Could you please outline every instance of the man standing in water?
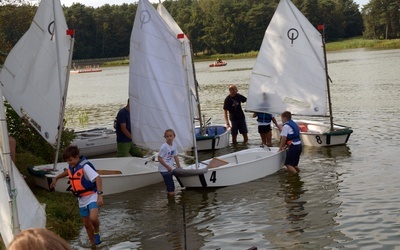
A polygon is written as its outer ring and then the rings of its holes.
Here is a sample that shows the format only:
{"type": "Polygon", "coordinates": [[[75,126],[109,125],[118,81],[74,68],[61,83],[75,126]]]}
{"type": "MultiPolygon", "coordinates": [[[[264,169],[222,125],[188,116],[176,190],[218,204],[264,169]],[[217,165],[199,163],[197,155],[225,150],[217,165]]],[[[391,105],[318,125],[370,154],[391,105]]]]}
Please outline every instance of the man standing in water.
{"type": "Polygon", "coordinates": [[[225,98],[223,107],[224,111],[224,116],[226,123],[227,127],[231,127],[232,143],[237,144],[237,136],[239,132],[243,135],[244,143],[248,142],[248,131],[244,113],[241,106],[241,103],[246,102],[247,98],[240,94],[238,92],[236,85],[232,84],[229,87],[229,95],[225,98]],[[229,121],[230,120],[233,125],[230,125],[229,121]],[[228,111],[229,113],[229,120],[228,118],[228,111]]]}
{"type": "Polygon", "coordinates": [[[116,118],[116,122],[115,126],[117,138],[117,157],[127,157],[132,156],[139,157],[143,157],[141,150],[137,146],[133,145],[131,132],[130,109],[129,98],[127,104],[124,108],[120,109],[118,113],[116,118]]]}

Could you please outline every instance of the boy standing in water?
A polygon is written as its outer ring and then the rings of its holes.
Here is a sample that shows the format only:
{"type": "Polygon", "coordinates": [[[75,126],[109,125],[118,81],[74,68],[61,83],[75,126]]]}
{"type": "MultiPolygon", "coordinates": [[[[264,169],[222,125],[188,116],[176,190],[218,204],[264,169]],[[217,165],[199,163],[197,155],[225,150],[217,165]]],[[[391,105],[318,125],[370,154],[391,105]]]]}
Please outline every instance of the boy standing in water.
{"type": "Polygon", "coordinates": [[[158,156],[159,165],[158,169],[163,177],[165,183],[167,188],[168,196],[174,196],[175,187],[174,185],[173,176],[172,172],[174,168],[174,160],[177,167],[180,168],[180,164],[177,150],[177,146],[174,140],[176,136],[174,130],[170,129],[167,129],[164,134],[166,141],[167,142],[163,143],[159,151],[158,156]]]}
{"type": "Polygon", "coordinates": [[[290,173],[298,173],[300,170],[298,166],[299,161],[302,150],[302,146],[300,136],[300,130],[298,126],[291,118],[291,114],[288,110],[281,114],[282,123],[283,123],[282,129],[280,134],[281,138],[279,152],[287,149],[286,154],[285,165],[290,173]]]}
{"type": "Polygon", "coordinates": [[[88,236],[92,246],[95,249],[97,245],[101,244],[102,240],[99,233],[99,228],[100,224],[98,214],[98,207],[103,205],[102,188],[102,180],[100,176],[96,171],[92,163],[90,163],[84,156],[80,157],[78,147],[72,145],[65,148],[63,154],[63,158],[69,165],[67,170],[57,176],[49,186],[53,189],[58,179],[63,178],[68,176],[70,180],[70,184],[74,195],[78,198],[79,210],[88,236]]]}

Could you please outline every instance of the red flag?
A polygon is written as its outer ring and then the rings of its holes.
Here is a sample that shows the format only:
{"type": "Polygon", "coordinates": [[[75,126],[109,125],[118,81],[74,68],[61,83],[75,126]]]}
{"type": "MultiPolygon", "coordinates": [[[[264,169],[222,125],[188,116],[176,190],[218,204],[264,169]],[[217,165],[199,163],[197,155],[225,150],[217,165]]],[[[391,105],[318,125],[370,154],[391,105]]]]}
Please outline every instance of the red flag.
{"type": "Polygon", "coordinates": [[[74,30],[68,30],[67,29],[66,34],[71,36],[72,38],[74,35],[74,30]]]}
{"type": "Polygon", "coordinates": [[[320,31],[324,30],[324,26],[325,25],[321,24],[317,26],[317,29],[320,31]]]}
{"type": "Polygon", "coordinates": [[[183,39],[185,35],[182,33],[178,34],[177,35],[178,40],[179,39],[183,39]]]}

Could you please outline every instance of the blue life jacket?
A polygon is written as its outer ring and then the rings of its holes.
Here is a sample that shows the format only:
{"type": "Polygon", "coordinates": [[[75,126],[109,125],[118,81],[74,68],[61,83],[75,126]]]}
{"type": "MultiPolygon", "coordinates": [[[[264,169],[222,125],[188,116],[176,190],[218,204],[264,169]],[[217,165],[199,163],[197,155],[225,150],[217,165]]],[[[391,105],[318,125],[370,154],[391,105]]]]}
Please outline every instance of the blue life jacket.
{"type": "Polygon", "coordinates": [[[285,122],[284,125],[286,124],[290,126],[293,129],[294,133],[292,134],[288,134],[287,137],[287,142],[292,141],[292,142],[296,142],[300,141],[300,130],[297,124],[292,120],[289,120],[285,122]]]}
{"type": "Polygon", "coordinates": [[[258,113],[257,111],[257,120],[258,122],[267,123],[271,123],[272,119],[272,115],[267,113],[258,113]]]}
{"type": "Polygon", "coordinates": [[[88,161],[85,157],[82,157],[77,166],[75,167],[69,166],[68,173],[68,174],[70,181],[70,187],[66,190],[71,191],[72,191],[75,196],[80,197],[90,195],[96,192],[97,190],[96,184],[94,181],[94,183],[84,177],[84,171],[83,169],[85,164],[88,164],[92,169],[96,171],[92,163],[88,161]]]}

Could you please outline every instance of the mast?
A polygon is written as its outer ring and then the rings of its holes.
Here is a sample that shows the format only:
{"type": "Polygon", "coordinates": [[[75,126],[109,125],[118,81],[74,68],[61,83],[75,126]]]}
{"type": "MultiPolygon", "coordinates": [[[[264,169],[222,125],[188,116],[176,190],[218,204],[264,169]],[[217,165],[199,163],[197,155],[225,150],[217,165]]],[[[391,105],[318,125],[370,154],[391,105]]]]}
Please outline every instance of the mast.
{"type": "Polygon", "coordinates": [[[203,122],[201,112],[201,107],[199,95],[198,90],[199,85],[196,76],[195,67],[193,58],[193,54],[192,43],[189,41],[191,57],[192,67],[194,80],[196,95],[197,104],[199,124],[200,126],[200,135],[202,135],[204,134],[203,127],[203,122]]]}
{"type": "Polygon", "coordinates": [[[330,79],[328,73],[328,67],[326,53],[325,38],[324,25],[322,24],[323,25],[318,25],[318,29],[321,33],[322,44],[323,48],[324,56],[325,69],[326,79],[327,88],[328,102],[329,111],[330,123],[330,131],[333,131],[333,120],[332,105],[330,91],[330,86],[329,81],[330,79]]]}
{"type": "MultiPolygon", "coordinates": [[[[72,58],[74,43],[74,30],[67,30],[67,35],[70,35],[70,46],[69,51],[68,64],[66,70],[65,88],[64,91],[63,96],[61,100],[61,106],[59,118],[59,126],[57,136],[57,142],[55,158],[53,168],[55,171],[58,160],[58,156],[61,142],[61,138],[64,125],[64,116],[66,103],[68,88],[70,74],[72,58]]],[[[57,51],[57,57],[60,58],[59,56],[59,52],[58,45],[59,47],[58,39],[58,37],[56,41],[57,51]]],[[[57,29],[57,27],[54,28],[57,29]]],[[[53,7],[54,9],[54,4],[53,7]]],[[[59,76],[61,75],[60,73],[59,76]]]]}
{"type": "MultiPolygon", "coordinates": [[[[188,95],[190,114],[190,120],[192,121],[191,125],[191,129],[193,140],[193,149],[196,168],[198,167],[198,156],[196,140],[195,127],[195,120],[193,112],[193,102],[192,95],[194,94],[196,98],[197,102],[198,109],[200,105],[199,105],[197,89],[197,82],[195,78],[194,77],[195,82],[194,83],[196,88],[195,89],[196,93],[192,93],[191,89],[189,85],[189,77],[188,73],[189,73],[186,57],[190,55],[186,55],[185,42],[185,34],[179,34],[178,33],[177,38],[183,38],[183,39],[182,43],[181,41],[183,54],[182,57],[182,61],[184,62],[185,70],[187,75],[186,80],[186,84],[188,95]]],[[[191,45],[188,39],[186,40],[188,41],[190,48],[191,53],[192,55],[191,45]]],[[[194,71],[194,65],[192,60],[192,65],[194,71]]],[[[193,74],[195,77],[195,74],[193,70],[193,74]]]]}

